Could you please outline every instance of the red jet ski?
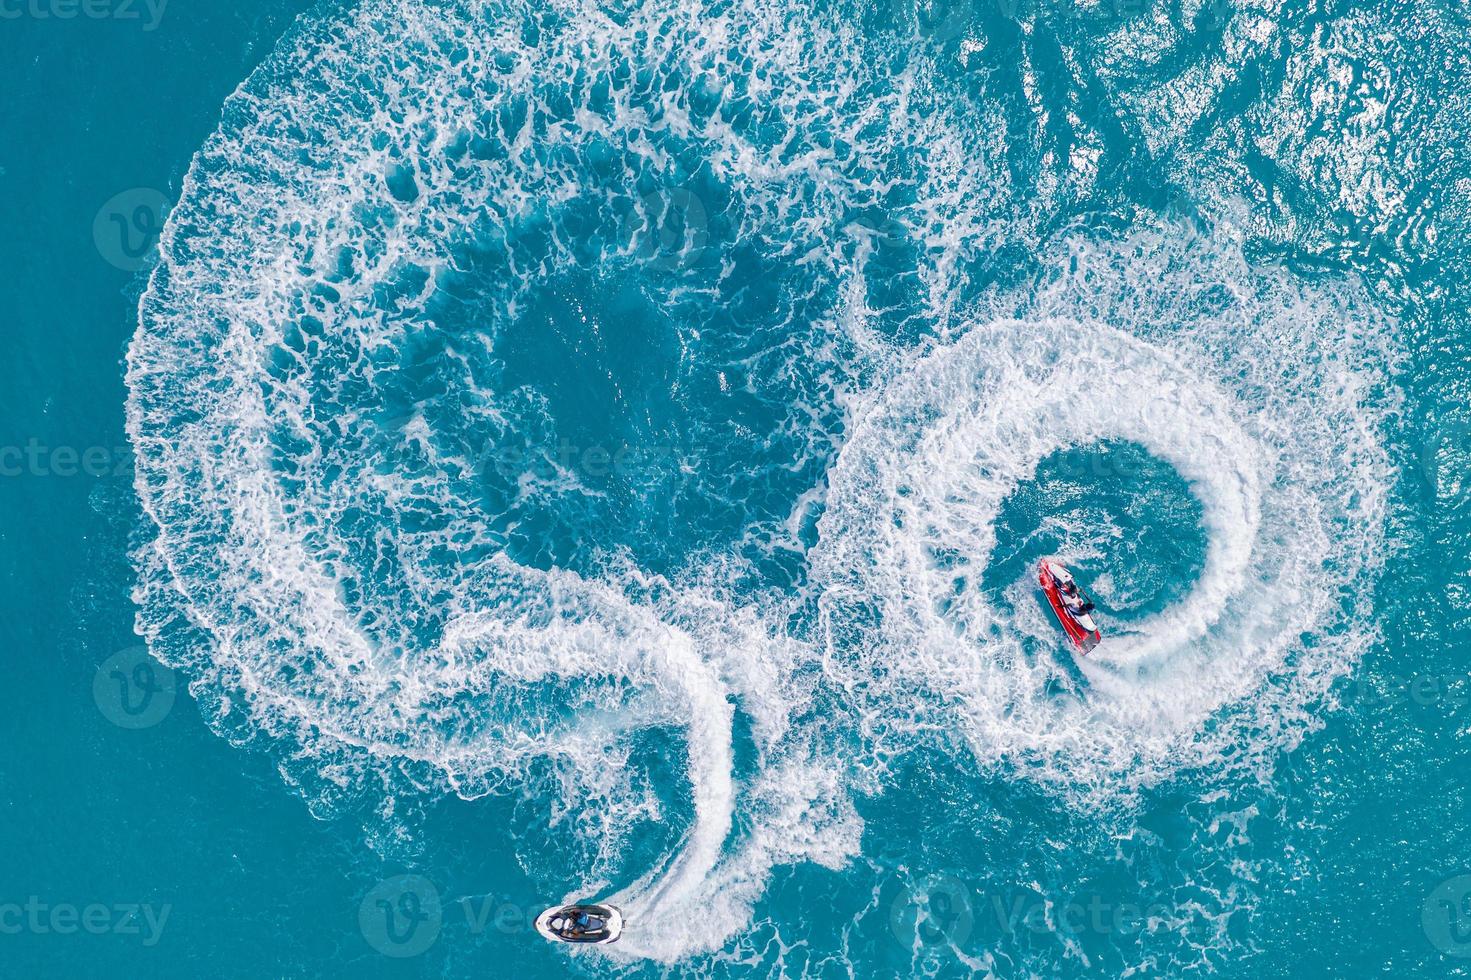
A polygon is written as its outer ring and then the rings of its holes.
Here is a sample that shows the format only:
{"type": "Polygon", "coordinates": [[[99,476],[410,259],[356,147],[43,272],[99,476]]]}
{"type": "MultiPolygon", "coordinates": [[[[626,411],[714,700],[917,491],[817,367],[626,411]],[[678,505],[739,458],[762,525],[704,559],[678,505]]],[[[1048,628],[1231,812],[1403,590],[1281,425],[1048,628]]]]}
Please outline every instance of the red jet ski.
{"type": "Polygon", "coordinates": [[[1101,640],[1101,635],[1091,615],[1093,604],[1076,584],[1071,573],[1059,563],[1051,559],[1043,559],[1039,565],[1039,579],[1041,586],[1065,632],[1082,653],[1086,654],[1093,650],[1101,640]]]}

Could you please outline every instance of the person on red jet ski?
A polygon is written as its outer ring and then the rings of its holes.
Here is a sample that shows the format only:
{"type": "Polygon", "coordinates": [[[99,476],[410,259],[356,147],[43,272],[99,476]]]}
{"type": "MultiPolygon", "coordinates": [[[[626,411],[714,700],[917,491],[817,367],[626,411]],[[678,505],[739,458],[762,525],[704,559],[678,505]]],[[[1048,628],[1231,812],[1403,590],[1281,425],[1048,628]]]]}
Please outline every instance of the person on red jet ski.
{"type": "Polygon", "coordinates": [[[1073,581],[1063,581],[1059,583],[1058,590],[1064,606],[1071,615],[1078,617],[1084,616],[1096,607],[1082,595],[1073,581]]]}

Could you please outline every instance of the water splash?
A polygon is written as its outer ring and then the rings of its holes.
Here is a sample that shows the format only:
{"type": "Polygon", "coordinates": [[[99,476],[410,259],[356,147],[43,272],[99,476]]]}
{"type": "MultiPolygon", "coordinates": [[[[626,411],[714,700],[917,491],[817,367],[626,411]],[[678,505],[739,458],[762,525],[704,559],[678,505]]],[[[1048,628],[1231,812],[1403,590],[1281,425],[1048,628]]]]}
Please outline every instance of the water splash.
{"type": "Polygon", "coordinates": [[[855,797],[884,791],[888,760],[936,739],[958,739],[989,774],[1029,779],[1098,805],[1192,765],[1273,754],[1312,723],[1312,702],[1370,640],[1373,626],[1353,593],[1376,573],[1384,534],[1381,378],[1390,361],[1379,318],[1353,293],[1308,290],[1286,273],[1251,268],[1238,241],[1189,240],[1162,222],[1131,238],[1043,232],[1056,187],[1019,213],[1008,184],[1006,127],[979,109],[939,106],[925,57],[892,70],[867,57],[853,34],[793,5],[376,3],[304,27],[232,97],[170,217],[129,357],[129,432],[139,456],[137,487],[156,534],[138,550],[140,628],[163,659],[189,669],[212,724],[236,740],[286,744],[282,769],[323,814],[367,796],[390,826],[399,800],[443,791],[469,798],[531,786],[593,822],[599,844],[576,897],[622,882],[631,927],[615,955],[679,961],[740,935],[779,864],[842,865],[863,849],[855,797]],[[1047,654],[1051,626],[1016,600],[1010,617],[976,584],[993,550],[1000,502],[1053,450],[1107,438],[1135,442],[1176,469],[1202,504],[1205,564],[1189,595],[1109,642],[1079,680],[1047,654]],[[553,390],[569,355],[519,355],[554,320],[591,361],[626,441],[667,450],[663,464],[607,475],[554,458],[518,465],[566,432],[575,397],[553,390]],[[678,848],[635,868],[622,847],[651,810],[630,776],[629,731],[672,728],[685,732],[689,827],[678,848]],[[607,312],[645,317],[655,370],[616,365],[607,312]],[[1039,249],[1042,274],[1018,287],[990,261],[1018,243],[1039,249]],[[754,762],[736,760],[736,716],[750,727],[754,762]]]}

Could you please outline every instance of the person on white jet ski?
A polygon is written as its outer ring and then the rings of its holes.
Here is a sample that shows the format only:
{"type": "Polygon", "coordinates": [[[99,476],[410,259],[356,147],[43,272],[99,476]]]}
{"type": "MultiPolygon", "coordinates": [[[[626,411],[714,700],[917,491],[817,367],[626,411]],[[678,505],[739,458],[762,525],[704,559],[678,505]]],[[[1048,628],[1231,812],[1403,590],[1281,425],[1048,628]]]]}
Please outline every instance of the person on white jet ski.
{"type": "Polygon", "coordinates": [[[1059,592],[1063,605],[1072,616],[1077,617],[1085,616],[1095,608],[1094,604],[1086,599],[1080,592],[1073,581],[1061,581],[1059,585],[1059,592]]]}
{"type": "Polygon", "coordinates": [[[580,938],[603,931],[607,925],[605,920],[592,914],[587,909],[580,909],[553,923],[553,927],[561,934],[568,938],[580,938]]]}

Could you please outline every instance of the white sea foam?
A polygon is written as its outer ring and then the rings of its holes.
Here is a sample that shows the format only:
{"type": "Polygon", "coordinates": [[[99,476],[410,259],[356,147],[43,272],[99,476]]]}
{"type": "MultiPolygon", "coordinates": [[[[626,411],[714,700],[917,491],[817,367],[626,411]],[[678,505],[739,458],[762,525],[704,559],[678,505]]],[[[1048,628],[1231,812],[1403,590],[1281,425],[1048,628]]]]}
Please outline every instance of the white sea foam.
{"type": "MultiPolygon", "coordinates": [[[[608,886],[630,914],[627,938],[611,955],[672,961],[717,947],[746,926],[775,866],[806,861],[837,868],[861,850],[854,792],[881,792],[886,759],[953,732],[986,768],[1097,796],[1229,756],[1241,744],[1268,754],[1308,723],[1312,698],[1353,659],[1373,629],[1350,598],[1303,582],[1364,583],[1374,572],[1383,535],[1383,466],[1370,394],[1383,343],[1351,306],[1246,268],[1234,244],[1180,254],[1159,237],[1099,243],[1080,235],[1036,289],[975,300],[966,265],[1027,230],[997,192],[1002,140],[976,141],[936,106],[921,62],[893,79],[848,51],[853,38],[786,4],[647,5],[631,11],[580,3],[428,5],[372,0],[336,22],[310,23],[228,102],[221,130],[202,149],[169,222],[129,357],[129,431],[139,456],[137,488],[157,533],[139,549],[139,626],[161,656],[193,671],[192,689],[222,732],[287,742],[282,769],[316,807],[378,794],[387,823],[399,797],[445,791],[472,798],[518,786],[546,765],[564,810],[595,823],[600,843],[575,897],[608,886]],[[635,267],[660,188],[681,187],[707,167],[729,240],[799,273],[752,330],[781,352],[749,355],[747,391],[816,363],[823,404],[794,403],[786,421],[805,460],[845,440],[824,486],[802,487],[786,512],[739,543],[799,554],[821,509],[805,591],[740,592],[749,560],[717,550],[675,582],[620,554],[587,573],[513,560],[507,550],[519,503],[596,493],[564,469],[515,484],[502,511],[487,514],[477,467],[484,443],[523,438],[548,411],[534,393],[498,389],[495,354],[540,287],[571,269],[635,267]],[[1178,471],[1202,502],[1205,569],[1186,598],[1101,647],[1082,692],[1057,698],[1053,626],[1018,602],[1010,615],[974,584],[993,550],[996,509],[1051,451],[1102,439],[1135,441],[1178,471]],[[688,828],[677,849],[647,869],[626,866],[622,845],[652,808],[631,774],[630,731],[678,726],[687,742],[688,828]],[[470,274],[488,282],[490,322],[470,329],[432,322],[434,305],[470,274]],[[738,779],[732,730],[737,711],[749,723],[756,761],[738,779]],[[906,296],[884,298],[886,262],[908,255],[906,296]],[[406,350],[438,343],[429,385],[406,350]],[[913,335],[946,338],[918,360],[913,335]],[[568,747],[605,746],[596,766],[568,747]]],[[[705,279],[652,274],[651,294],[673,305],[715,295],[731,271],[723,254],[705,279]]],[[[700,348],[692,330],[676,339],[686,357],[700,348]]]]}
{"type": "Polygon", "coordinates": [[[1339,298],[1306,296],[1239,265],[1231,250],[1180,264],[1178,248],[1152,235],[1118,245],[1084,244],[1054,267],[1073,270],[1037,292],[1026,319],[990,321],[927,356],[863,407],[831,477],[820,542],[811,559],[831,665],[873,738],[903,747],[911,730],[957,729],[982,764],[1004,764],[1093,799],[1153,783],[1185,767],[1273,754],[1285,733],[1310,724],[1312,700],[1350,667],[1375,630],[1356,591],[1381,567],[1389,465],[1373,433],[1380,415],[1369,388],[1385,354],[1382,343],[1339,298]],[[1139,445],[1183,477],[1202,507],[1205,565],[1183,598],[1141,621],[1112,629],[1094,654],[1081,662],[1081,687],[1053,655],[1055,625],[1021,598],[1034,593],[1034,567],[1007,588],[1003,605],[980,584],[997,544],[995,523],[1003,502],[1056,452],[1121,440],[1139,445]],[[1238,292],[1218,294],[1216,309],[1199,301],[1222,275],[1238,292]]]}
{"type": "MultiPolygon", "coordinates": [[[[339,24],[312,25],[230,101],[224,126],[199,155],[168,231],[129,359],[129,427],[140,456],[138,487],[158,534],[140,550],[140,624],[161,655],[196,670],[195,688],[222,729],[241,739],[262,733],[300,743],[282,769],[322,808],[358,793],[400,794],[436,784],[470,799],[527,777],[537,760],[552,765],[567,808],[595,804],[603,845],[582,881],[587,888],[628,873],[619,844],[649,809],[629,779],[622,735],[637,727],[679,725],[687,735],[691,825],[677,852],[617,894],[632,923],[619,953],[671,959],[717,944],[742,926],[775,861],[838,861],[856,851],[856,822],[840,781],[791,730],[811,694],[792,684],[799,647],[757,615],[690,592],[658,609],[627,595],[669,588],[609,572],[607,582],[515,563],[477,501],[477,449],[446,435],[439,409],[402,384],[402,350],[431,336],[425,308],[458,265],[457,248],[488,256],[503,320],[449,337],[440,365],[465,394],[453,407],[478,440],[516,434],[518,403],[486,382],[486,356],[544,278],[585,262],[590,239],[558,224],[592,212],[604,266],[643,259],[618,224],[657,209],[642,188],[678,182],[681,156],[710,160],[737,198],[738,237],[785,225],[792,210],[871,191],[839,178],[829,151],[783,157],[797,130],[831,121],[852,132],[873,124],[874,106],[851,119],[811,114],[809,90],[781,66],[797,67],[812,43],[759,5],[716,16],[685,7],[615,18],[589,4],[536,12],[516,4],[433,7],[370,2],[339,24]],[[653,83],[695,62],[754,89],[747,104],[774,120],[742,129],[653,83]],[[726,853],[736,799],[732,758],[732,697],[750,717],[763,771],[741,789],[744,809],[765,817],[726,853]],[[592,766],[581,755],[594,736],[612,742],[592,766]],[[670,52],[647,46],[658,35],[678,42],[670,52]],[[614,163],[606,185],[587,183],[614,163]]],[[[577,491],[575,473],[521,482],[519,495],[577,491]]],[[[807,256],[812,283],[847,261],[841,249],[807,256]]]]}

